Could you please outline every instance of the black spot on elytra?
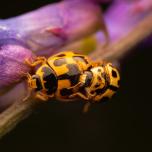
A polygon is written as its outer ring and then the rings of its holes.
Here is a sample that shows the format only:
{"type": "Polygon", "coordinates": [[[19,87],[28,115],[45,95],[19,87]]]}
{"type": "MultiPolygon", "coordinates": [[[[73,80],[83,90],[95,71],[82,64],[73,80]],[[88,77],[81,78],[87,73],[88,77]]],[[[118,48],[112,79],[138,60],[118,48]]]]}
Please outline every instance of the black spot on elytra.
{"type": "Polygon", "coordinates": [[[75,61],[79,61],[84,62],[87,64],[88,64],[88,61],[84,58],[86,57],[80,56],[73,56],[73,58],[75,61]]]}
{"type": "Polygon", "coordinates": [[[60,66],[66,64],[66,59],[64,58],[58,58],[60,59],[56,59],[54,62],[54,66],[60,66]]]}
{"type": "Polygon", "coordinates": [[[98,94],[102,94],[106,91],[106,87],[105,87],[101,89],[97,89],[95,92],[98,94]]]}
{"type": "Polygon", "coordinates": [[[58,78],[59,80],[63,80],[67,79],[71,82],[71,86],[72,86],[76,85],[79,81],[80,75],[81,74],[80,70],[79,70],[77,65],[73,64],[67,64],[66,67],[68,68],[68,72],[62,75],[59,75],[58,78]]]}
{"type": "Polygon", "coordinates": [[[36,79],[36,84],[37,88],[34,90],[39,91],[42,89],[42,86],[40,78],[38,75],[33,75],[32,78],[35,79],[36,79]]]}
{"type": "Polygon", "coordinates": [[[55,57],[63,57],[67,55],[64,54],[60,54],[55,57]]]}
{"type": "Polygon", "coordinates": [[[102,94],[108,89],[109,89],[113,91],[117,91],[118,89],[118,87],[110,85],[104,85],[106,86],[101,89],[97,89],[96,92],[98,94],[102,94]]]}
{"type": "Polygon", "coordinates": [[[61,95],[64,96],[68,96],[72,94],[73,94],[73,93],[72,89],[63,88],[60,92],[61,95]]]}
{"type": "Polygon", "coordinates": [[[118,86],[120,86],[120,80],[118,80],[118,86]]]}
{"type": "Polygon", "coordinates": [[[112,85],[111,84],[108,88],[112,90],[113,91],[117,91],[118,89],[118,87],[112,85]]]}
{"type": "Polygon", "coordinates": [[[55,92],[57,89],[58,81],[56,76],[53,70],[49,67],[43,67],[42,70],[44,74],[43,75],[43,79],[45,83],[44,84],[44,85],[47,90],[47,94],[51,94],[55,92]]]}
{"type": "Polygon", "coordinates": [[[117,75],[116,71],[112,70],[112,76],[116,78],[117,76],[117,75]]]}
{"type": "Polygon", "coordinates": [[[106,85],[105,83],[105,86],[101,89],[97,89],[96,92],[98,94],[102,94],[108,89],[112,90],[113,91],[117,91],[118,89],[118,87],[111,85],[110,86],[110,81],[109,76],[105,73],[103,73],[103,76],[105,80],[106,85]]]}
{"type": "Polygon", "coordinates": [[[96,90],[96,94],[102,94],[108,89],[109,85],[109,77],[105,74],[107,73],[102,73],[105,80],[105,86],[102,88],[96,90]]]}

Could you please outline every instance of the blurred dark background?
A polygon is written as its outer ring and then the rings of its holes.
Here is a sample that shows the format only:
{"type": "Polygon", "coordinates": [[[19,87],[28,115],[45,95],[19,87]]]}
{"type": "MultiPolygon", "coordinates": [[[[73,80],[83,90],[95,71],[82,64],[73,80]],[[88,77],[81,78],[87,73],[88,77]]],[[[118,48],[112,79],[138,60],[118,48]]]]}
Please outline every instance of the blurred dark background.
{"type": "MultiPolygon", "coordinates": [[[[152,151],[152,101],[151,97],[152,87],[152,47],[146,45],[146,43],[142,43],[141,45],[135,48],[129,56],[125,59],[121,65],[121,86],[115,97],[105,104],[94,104],[86,115],[82,113],[83,102],[78,102],[65,104],[57,102],[47,103],[43,104],[34,111],[33,114],[21,123],[10,133],[3,138],[0,142],[0,151],[5,152],[20,152],[18,151],[26,152],[37,151],[35,152],[50,151],[59,151],[66,152],[70,151],[75,152],[87,151],[90,152],[94,151],[113,152],[129,152],[152,151]]],[[[54,1],[48,0],[17,0],[9,1],[7,0],[0,5],[0,18],[6,18],[20,14],[47,4],[54,1]]],[[[107,8],[107,5],[103,7],[107,8]]]]}

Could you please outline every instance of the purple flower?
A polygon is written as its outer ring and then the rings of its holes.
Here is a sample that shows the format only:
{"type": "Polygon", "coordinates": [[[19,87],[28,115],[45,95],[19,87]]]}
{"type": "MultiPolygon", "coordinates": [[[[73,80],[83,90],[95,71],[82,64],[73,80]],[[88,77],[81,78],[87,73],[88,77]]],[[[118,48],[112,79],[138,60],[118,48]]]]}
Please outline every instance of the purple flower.
{"type": "MultiPolygon", "coordinates": [[[[135,0],[130,1],[126,0],[115,0],[105,13],[104,16],[107,27],[110,34],[111,41],[115,41],[124,36],[130,31],[142,20],[152,12],[152,1],[150,0],[143,0],[139,1],[135,0]]],[[[102,32],[98,32],[97,35],[100,41],[103,41],[103,36],[102,32]]]]}
{"type": "Polygon", "coordinates": [[[15,82],[16,82],[20,81],[22,76],[31,69],[24,63],[25,59],[30,59],[34,58],[34,56],[22,39],[19,38],[19,35],[15,34],[13,31],[5,30],[1,30],[0,33],[1,37],[0,42],[0,90],[5,89],[5,87],[9,86],[15,82]]]}
{"type": "MultiPolygon", "coordinates": [[[[27,71],[28,73],[30,69],[24,62],[25,62],[25,59],[30,59],[32,60],[35,56],[28,48],[28,47],[21,38],[20,35],[16,34],[16,32],[12,31],[5,27],[5,28],[1,26],[0,33],[1,36],[0,41],[0,96],[1,94],[0,101],[0,109],[6,107],[10,104],[16,100],[13,98],[21,97],[22,93],[20,91],[24,89],[18,87],[18,89],[14,86],[15,84],[20,82],[27,71]],[[15,91],[16,89],[16,93],[15,91]]],[[[17,86],[22,86],[20,85],[19,85],[17,86]]]]}
{"type": "Polygon", "coordinates": [[[93,33],[101,28],[101,22],[102,14],[100,8],[100,6],[95,1],[89,0],[83,1],[77,0],[73,0],[71,1],[65,1],[58,3],[52,4],[41,8],[35,11],[10,19],[4,20],[5,25],[9,26],[10,28],[18,33],[19,33],[26,43],[30,46],[31,50],[36,51],[34,52],[40,51],[44,51],[39,53],[44,54],[46,53],[50,55],[52,53],[62,46],[67,44],[73,41],[81,38],[93,33]]]}

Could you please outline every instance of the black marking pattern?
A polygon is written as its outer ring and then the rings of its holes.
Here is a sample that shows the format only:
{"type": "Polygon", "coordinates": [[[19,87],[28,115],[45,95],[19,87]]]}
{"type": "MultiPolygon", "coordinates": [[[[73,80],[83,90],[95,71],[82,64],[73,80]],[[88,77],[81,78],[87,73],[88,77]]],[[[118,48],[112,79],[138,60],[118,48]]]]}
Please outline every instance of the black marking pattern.
{"type": "Polygon", "coordinates": [[[111,85],[110,84],[108,88],[113,91],[117,91],[118,89],[118,87],[111,85]]]}
{"type": "Polygon", "coordinates": [[[85,71],[84,74],[86,74],[85,85],[83,86],[87,87],[91,85],[91,83],[93,76],[92,72],[88,71],[85,71]]]}
{"type": "Polygon", "coordinates": [[[117,75],[116,71],[112,70],[112,75],[115,79],[117,76],[117,75]]]}
{"type": "Polygon", "coordinates": [[[101,89],[97,89],[96,91],[97,95],[103,94],[106,90],[108,88],[105,87],[101,89]]]}
{"type": "Polygon", "coordinates": [[[54,72],[51,68],[47,67],[43,67],[42,70],[44,72],[43,77],[44,83],[45,81],[44,85],[47,90],[47,94],[48,94],[51,95],[49,94],[55,93],[56,89],[57,91],[58,82],[57,78],[54,72]]]}
{"type": "Polygon", "coordinates": [[[62,75],[59,75],[58,78],[59,80],[63,80],[67,79],[71,82],[71,86],[72,86],[76,85],[79,81],[80,75],[81,74],[80,70],[79,70],[77,65],[73,64],[67,64],[66,67],[68,68],[68,72],[62,75]]]}
{"type": "Polygon", "coordinates": [[[73,93],[72,89],[62,88],[64,89],[60,90],[61,97],[62,96],[68,96],[72,94],[73,94],[73,93]]]}
{"type": "MultiPolygon", "coordinates": [[[[103,88],[99,89],[96,90],[96,94],[98,95],[102,94],[108,89],[110,81],[109,77],[104,71],[101,75],[105,80],[105,86],[103,88]]],[[[99,78],[101,79],[100,76],[99,78]]],[[[104,69],[104,66],[103,67],[104,69]]],[[[98,80],[99,80],[99,79],[98,78],[98,80]]]]}
{"type": "Polygon", "coordinates": [[[37,88],[34,90],[39,91],[42,89],[42,86],[40,78],[38,75],[34,75],[33,74],[32,79],[36,79],[36,84],[37,88]]]}
{"type": "Polygon", "coordinates": [[[66,64],[66,59],[64,58],[58,58],[60,59],[56,59],[54,62],[54,66],[61,66],[65,64],[66,64]]]}
{"type": "Polygon", "coordinates": [[[120,80],[118,80],[118,86],[120,86],[120,80]]]}
{"type": "Polygon", "coordinates": [[[98,94],[102,94],[108,89],[109,89],[116,92],[118,89],[118,87],[111,85],[106,86],[108,85],[105,86],[105,87],[101,89],[97,89],[96,92],[98,94]]]}

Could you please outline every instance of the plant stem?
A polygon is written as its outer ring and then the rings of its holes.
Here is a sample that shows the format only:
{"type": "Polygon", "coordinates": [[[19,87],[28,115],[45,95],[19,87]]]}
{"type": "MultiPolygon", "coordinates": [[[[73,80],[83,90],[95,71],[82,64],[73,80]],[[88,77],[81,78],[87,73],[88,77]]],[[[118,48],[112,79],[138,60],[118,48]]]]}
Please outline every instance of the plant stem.
{"type": "Polygon", "coordinates": [[[133,47],[134,47],[142,41],[147,37],[151,35],[152,35],[152,14],[150,14],[150,15],[143,19],[139,24],[134,27],[132,31],[131,31],[125,36],[114,43],[111,43],[111,44],[104,48],[102,47],[104,46],[99,47],[99,49],[94,52],[90,55],[92,58],[98,60],[96,59],[102,60],[100,59],[115,61],[115,60],[119,60],[126,56],[129,52],[130,50],[131,52],[133,47]]]}
{"type": "Polygon", "coordinates": [[[32,98],[30,98],[24,102],[19,102],[17,101],[11,106],[1,114],[0,115],[0,138],[1,138],[15,127],[18,123],[29,115],[32,111],[34,103],[32,98]]]}

